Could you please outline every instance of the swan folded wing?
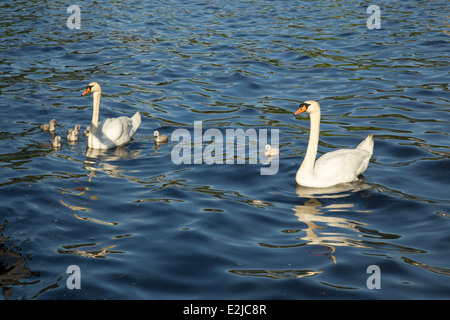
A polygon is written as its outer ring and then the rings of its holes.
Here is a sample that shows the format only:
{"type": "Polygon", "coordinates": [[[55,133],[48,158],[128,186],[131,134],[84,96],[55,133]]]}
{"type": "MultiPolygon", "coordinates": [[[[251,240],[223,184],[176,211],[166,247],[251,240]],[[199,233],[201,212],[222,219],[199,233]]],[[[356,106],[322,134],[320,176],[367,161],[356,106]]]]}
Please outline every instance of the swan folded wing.
{"type": "Polygon", "coordinates": [[[357,149],[364,150],[370,153],[370,155],[372,155],[374,146],[374,141],[373,136],[374,135],[370,134],[355,148],[357,149]]]}
{"type": "Polygon", "coordinates": [[[370,157],[370,153],[368,151],[360,149],[341,149],[332,152],[326,153],[317,160],[314,166],[314,172],[318,175],[326,178],[339,180],[343,182],[350,182],[356,180],[358,176],[367,168],[370,157]]]}
{"type": "Polygon", "coordinates": [[[134,136],[134,135],[141,123],[141,116],[139,111],[137,111],[130,119],[132,123],[132,125],[130,131],[130,135],[131,137],[134,136]]]}
{"type": "Polygon", "coordinates": [[[112,118],[107,118],[101,126],[102,140],[106,140],[118,145],[124,144],[130,140],[132,136],[131,131],[132,133],[132,122],[130,118],[123,116],[122,117],[112,118]]]}

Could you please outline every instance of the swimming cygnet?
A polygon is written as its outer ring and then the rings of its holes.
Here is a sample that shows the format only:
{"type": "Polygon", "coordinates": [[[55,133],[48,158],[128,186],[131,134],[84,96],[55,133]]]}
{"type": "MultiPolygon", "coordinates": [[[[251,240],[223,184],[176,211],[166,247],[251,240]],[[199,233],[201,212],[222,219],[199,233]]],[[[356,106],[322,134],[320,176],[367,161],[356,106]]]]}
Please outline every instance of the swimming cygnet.
{"type": "Polygon", "coordinates": [[[272,148],[268,143],[265,148],[265,156],[269,157],[270,156],[275,156],[279,155],[279,149],[275,148],[272,148]]]}
{"type": "Polygon", "coordinates": [[[86,137],[88,137],[90,132],[90,126],[89,126],[84,130],[83,135],[86,137]]]}
{"type": "Polygon", "coordinates": [[[74,125],[76,126],[72,129],[73,128],[68,129],[67,133],[69,134],[69,133],[73,131],[77,131],[79,132],[81,128],[81,126],[79,125],[74,125]]]}
{"type": "Polygon", "coordinates": [[[71,142],[77,141],[79,136],[79,131],[75,129],[71,128],[68,131],[67,140],[71,142]]]}
{"type": "Polygon", "coordinates": [[[51,146],[54,148],[59,148],[61,145],[61,137],[59,136],[57,136],[53,139],[55,140],[52,140],[51,146]]]}
{"type": "Polygon", "coordinates": [[[154,131],[155,141],[157,142],[164,143],[162,142],[167,142],[168,140],[168,136],[163,134],[161,135],[160,136],[159,131],[154,131]]]}
{"type": "Polygon", "coordinates": [[[46,132],[48,131],[53,132],[55,131],[55,127],[56,123],[57,123],[55,119],[53,119],[47,124],[42,124],[41,127],[41,131],[45,131],[46,132]]]}

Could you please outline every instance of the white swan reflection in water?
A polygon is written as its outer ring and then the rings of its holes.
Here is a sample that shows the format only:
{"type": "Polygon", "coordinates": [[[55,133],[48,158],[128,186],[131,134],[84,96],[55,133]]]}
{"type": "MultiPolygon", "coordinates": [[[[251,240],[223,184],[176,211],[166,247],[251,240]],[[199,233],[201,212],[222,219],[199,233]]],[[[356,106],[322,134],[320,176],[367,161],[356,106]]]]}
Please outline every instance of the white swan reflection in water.
{"type": "MultiPolygon", "coordinates": [[[[88,182],[91,182],[97,171],[108,174],[110,176],[116,178],[124,178],[133,181],[137,178],[126,175],[123,173],[132,172],[131,170],[125,170],[120,168],[120,166],[109,163],[106,161],[113,161],[123,159],[134,159],[140,157],[141,150],[136,150],[130,151],[125,147],[117,147],[117,148],[105,150],[93,149],[88,148],[86,152],[86,159],[84,162],[84,168],[90,172],[88,182]]],[[[87,184],[86,186],[73,189],[61,190],[63,194],[69,194],[79,196],[84,196],[87,192],[91,193],[91,189],[87,184]]],[[[59,199],[60,203],[74,211],[80,211],[84,212],[92,210],[91,208],[78,206],[67,202],[67,204],[65,199],[59,199]]],[[[83,220],[88,220],[94,222],[98,222],[102,224],[111,224],[110,222],[103,223],[99,220],[88,218],[86,219],[75,215],[76,218],[83,220]]],[[[89,197],[90,200],[98,200],[97,196],[90,194],[89,197]]],[[[136,172],[137,170],[132,170],[136,172]]]]}
{"type": "MultiPolygon", "coordinates": [[[[97,171],[105,173],[114,178],[124,178],[130,180],[136,180],[136,178],[123,174],[132,171],[121,169],[119,165],[114,165],[109,162],[125,159],[135,159],[141,157],[141,150],[128,150],[126,146],[104,150],[87,148],[86,153],[86,159],[84,162],[84,168],[90,171],[88,183],[90,182],[97,171]]],[[[115,226],[118,222],[101,220],[96,217],[95,209],[91,208],[92,202],[87,202],[87,206],[77,206],[73,200],[64,198],[59,200],[60,203],[71,210],[75,218],[88,223],[92,223],[109,226],[115,226]]],[[[71,244],[58,249],[59,253],[72,254],[93,258],[101,258],[111,253],[121,253],[123,252],[110,250],[116,245],[107,246],[97,250],[88,251],[79,249],[86,246],[86,244],[79,245],[71,244]]],[[[83,197],[89,195],[89,201],[99,199],[93,194],[90,186],[86,186],[73,189],[62,190],[62,194],[68,194],[83,197]]],[[[102,243],[90,244],[88,246],[94,245],[96,246],[102,243]]]]}
{"type": "Polygon", "coordinates": [[[111,149],[97,149],[87,148],[86,153],[86,159],[84,162],[84,167],[91,172],[89,182],[97,171],[105,173],[112,177],[119,178],[123,178],[131,180],[135,180],[136,178],[123,173],[131,172],[135,172],[139,170],[129,170],[121,169],[121,167],[110,163],[114,161],[126,159],[137,159],[142,157],[141,152],[143,150],[129,150],[126,146],[122,146],[111,149]]]}
{"type": "MultiPolygon", "coordinates": [[[[319,199],[339,199],[348,197],[353,193],[365,190],[371,187],[360,180],[351,183],[341,184],[326,188],[312,188],[297,186],[295,191],[299,197],[305,199],[302,205],[295,205],[292,209],[295,213],[297,220],[305,224],[307,227],[295,232],[301,232],[306,234],[303,237],[295,238],[305,242],[299,246],[310,246],[318,247],[307,252],[316,256],[328,256],[336,265],[338,261],[335,255],[336,247],[341,246],[367,248],[362,242],[351,238],[346,230],[349,230],[356,233],[357,238],[361,232],[357,228],[368,224],[365,223],[336,216],[329,216],[328,213],[340,211],[347,211],[355,206],[353,203],[342,203],[327,205],[325,207],[319,199]],[[338,228],[346,232],[334,231],[338,228]]],[[[293,264],[289,269],[237,269],[229,270],[230,273],[246,276],[265,277],[276,279],[297,278],[301,278],[314,276],[323,273],[325,270],[299,269],[295,269],[293,264]]],[[[263,207],[271,206],[270,203],[258,200],[254,200],[252,204],[257,207],[263,207]]],[[[283,247],[275,244],[261,243],[261,245],[273,248],[283,247]]],[[[354,210],[357,212],[370,212],[368,211],[354,210]]],[[[286,247],[292,247],[291,244],[286,247]]]]}
{"type": "MultiPolygon", "coordinates": [[[[362,242],[347,236],[347,232],[345,233],[334,231],[335,228],[346,229],[359,233],[358,227],[368,224],[365,223],[340,217],[327,215],[328,212],[346,211],[354,207],[354,203],[338,203],[324,206],[318,199],[343,198],[350,196],[352,193],[365,190],[371,187],[360,180],[355,182],[342,184],[326,188],[310,188],[297,185],[296,190],[297,195],[302,198],[310,198],[301,205],[294,206],[293,209],[298,220],[306,224],[307,228],[305,229],[306,235],[297,239],[306,241],[308,245],[316,245],[326,248],[312,251],[310,253],[316,255],[329,255],[332,260],[337,263],[336,258],[334,254],[338,246],[358,247],[363,248],[367,247],[362,242]]],[[[367,211],[356,210],[356,212],[371,212],[367,211]]]]}

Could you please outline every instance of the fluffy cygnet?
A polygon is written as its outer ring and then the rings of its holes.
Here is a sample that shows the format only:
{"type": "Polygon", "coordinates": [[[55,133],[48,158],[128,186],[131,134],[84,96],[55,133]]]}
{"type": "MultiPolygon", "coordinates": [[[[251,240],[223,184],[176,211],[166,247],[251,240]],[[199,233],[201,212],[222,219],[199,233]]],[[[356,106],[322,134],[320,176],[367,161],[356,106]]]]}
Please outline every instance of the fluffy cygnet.
{"type": "Polygon", "coordinates": [[[86,137],[88,137],[90,132],[90,126],[89,126],[84,130],[83,135],[86,137]]]}
{"type": "Polygon", "coordinates": [[[268,143],[265,148],[265,156],[269,157],[270,156],[274,156],[279,155],[279,149],[275,148],[272,148],[268,143]]]}
{"type": "Polygon", "coordinates": [[[55,127],[56,123],[57,123],[55,119],[53,119],[47,124],[42,124],[41,127],[41,131],[42,131],[49,132],[47,131],[53,132],[55,131],[55,127]]]}
{"type": "Polygon", "coordinates": [[[71,142],[77,141],[79,136],[79,131],[78,131],[74,129],[70,128],[68,131],[67,140],[71,142]]]}
{"type": "Polygon", "coordinates": [[[54,148],[59,148],[61,145],[61,137],[59,136],[57,136],[53,139],[55,140],[52,140],[51,146],[54,148]]]}
{"type": "Polygon", "coordinates": [[[163,134],[160,134],[159,131],[154,131],[155,141],[158,142],[167,142],[168,140],[168,136],[163,134]]]}

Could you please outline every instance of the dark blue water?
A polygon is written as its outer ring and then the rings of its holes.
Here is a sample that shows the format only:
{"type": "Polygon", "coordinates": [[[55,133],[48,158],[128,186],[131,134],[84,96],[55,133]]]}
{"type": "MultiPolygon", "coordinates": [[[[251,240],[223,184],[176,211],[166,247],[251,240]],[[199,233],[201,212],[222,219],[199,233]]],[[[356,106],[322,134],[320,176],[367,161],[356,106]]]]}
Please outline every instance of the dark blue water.
{"type": "Polygon", "coordinates": [[[446,299],[450,296],[449,105],[449,33],[447,1],[380,1],[380,29],[367,28],[367,5],[354,1],[125,1],[77,2],[80,7],[80,29],[68,29],[67,1],[1,1],[0,8],[1,51],[0,66],[1,123],[0,138],[0,285],[3,299],[432,299],[446,299]],[[153,130],[169,135],[179,128],[194,133],[194,121],[202,121],[203,130],[218,129],[225,137],[226,129],[278,130],[280,147],[279,168],[275,175],[260,175],[263,163],[220,164],[174,164],[171,154],[178,142],[154,145],[153,130]],[[350,189],[311,193],[296,186],[294,176],[305,154],[309,135],[309,117],[292,115],[300,101],[315,100],[321,102],[322,114],[319,154],[339,148],[354,147],[372,132],[376,147],[363,181],[350,189]],[[70,145],[64,136],[67,129],[79,123],[83,130],[91,123],[92,97],[79,97],[84,87],[93,80],[103,85],[100,119],[141,112],[143,121],[132,142],[124,147],[104,152],[88,152],[86,137],[70,145]],[[54,117],[59,122],[55,131],[63,137],[61,149],[51,148],[51,135],[39,127],[54,117]],[[69,289],[67,267],[74,264],[80,268],[81,289],[69,289]],[[369,289],[367,267],[377,265],[380,288],[369,289]]]}

